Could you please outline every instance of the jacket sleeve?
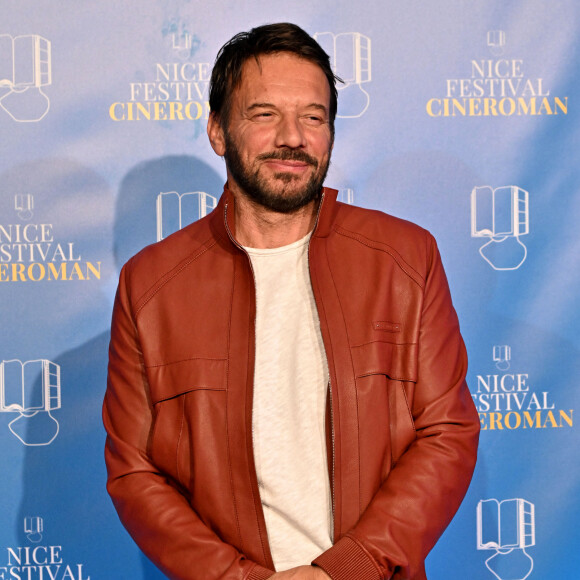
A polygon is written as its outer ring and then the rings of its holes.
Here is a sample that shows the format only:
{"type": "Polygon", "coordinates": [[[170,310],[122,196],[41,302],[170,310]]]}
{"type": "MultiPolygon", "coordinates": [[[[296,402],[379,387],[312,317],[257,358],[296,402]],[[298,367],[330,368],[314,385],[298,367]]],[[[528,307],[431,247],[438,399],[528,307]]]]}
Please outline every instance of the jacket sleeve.
{"type": "Polygon", "coordinates": [[[129,299],[127,265],[122,271],[114,307],[109,354],[108,382],[103,411],[104,424],[108,435],[105,450],[108,478],[107,488],[122,522],[141,549],[169,578],[177,580],[258,580],[267,578],[275,573],[245,558],[237,549],[225,543],[202,522],[178,488],[152,462],[148,454],[148,441],[152,428],[154,411],[150,400],[138,335],[129,299]]]}
{"type": "Polygon", "coordinates": [[[312,562],[322,568],[335,580],[425,579],[424,560],[455,514],[467,490],[475,465],[479,433],[479,419],[464,377],[467,371],[467,357],[456,314],[453,308],[446,278],[435,242],[427,233],[427,273],[423,291],[419,338],[417,383],[404,386],[413,394],[409,397],[415,430],[415,438],[394,466],[356,525],[333,546],[312,562]]]}

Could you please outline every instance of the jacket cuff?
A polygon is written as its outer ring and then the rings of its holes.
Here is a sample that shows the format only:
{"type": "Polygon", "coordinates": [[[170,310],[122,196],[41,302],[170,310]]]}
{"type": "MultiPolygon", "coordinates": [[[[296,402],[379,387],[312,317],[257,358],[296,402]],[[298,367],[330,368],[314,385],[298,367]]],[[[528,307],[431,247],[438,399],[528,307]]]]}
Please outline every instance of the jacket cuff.
{"type": "Polygon", "coordinates": [[[256,564],[251,570],[245,580],[265,580],[273,576],[275,572],[256,564]]]}
{"type": "Polygon", "coordinates": [[[350,537],[346,536],[338,541],[333,547],[324,552],[311,563],[321,568],[334,580],[382,580],[382,576],[378,567],[370,555],[360,544],[350,537]]]}

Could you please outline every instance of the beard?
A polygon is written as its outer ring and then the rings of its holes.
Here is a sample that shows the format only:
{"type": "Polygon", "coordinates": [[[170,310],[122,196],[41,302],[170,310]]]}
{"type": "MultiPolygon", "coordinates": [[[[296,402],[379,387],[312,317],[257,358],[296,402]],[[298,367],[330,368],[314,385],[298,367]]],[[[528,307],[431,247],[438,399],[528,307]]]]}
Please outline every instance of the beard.
{"type": "Polygon", "coordinates": [[[225,131],[226,152],[224,156],[228,170],[246,197],[264,208],[280,213],[286,214],[295,212],[313,201],[317,200],[321,197],[322,186],[329,167],[330,152],[327,160],[322,163],[302,150],[288,148],[269,153],[264,153],[257,156],[255,161],[276,160],[292,160],[306,163],[314,169],[308,181],[303,188],[297,188],[295,183],[300,177],[291,173],[278,172],[273,175],[271,183],[259,174],[259,166],[253,170],[245,165],[242,159],[238,148],[229,134],[225,131]]]}

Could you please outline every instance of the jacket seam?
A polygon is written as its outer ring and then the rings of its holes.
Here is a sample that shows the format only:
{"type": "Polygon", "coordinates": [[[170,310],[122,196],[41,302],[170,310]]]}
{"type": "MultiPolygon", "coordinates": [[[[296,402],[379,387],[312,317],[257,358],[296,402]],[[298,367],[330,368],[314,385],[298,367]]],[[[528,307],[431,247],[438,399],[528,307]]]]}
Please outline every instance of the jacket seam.
{"type": "Polygon", "coordinates": [[[135,308],[135,317],[137,317],[139,313],[154,296],[169,282],[178,275],[192,263],[214,246],[217,242],[208,238],[196,252],[188,257],[164,274],[146,291],[142,295],[136,302],[137,306],[135,308]],[[209,241],[209,245],[205,245],[209,241]]]}
{"type": "Polygon", "coordinates": [[[155,406],[161,403],[180,397],[182,397],[190,393],[197,391],[227,392],[227,389],[224,387],[216,387],[200,385],[201,386],[193,386],[182,391],[154,400],[152,398],[152,404],[155,406]]]}
{"type": "Polygon", "coordinates": [[[178,364],[189,361],[201,360],[214,361],[226,361],[227,363],[228,358],[216,357],[189,357],[191,358],[180,359],[180,360],[163,363],[148,365],[144,368],[156,368],[170,366],[176,364],[178,364]]]}
{"type": "Polygon", "coordinates": [[[416,283],[420,288],[424,288],[425,282],[424,277],[408,263],[396,252],[387,244],[367,238],[357,233],[351,231],[339,225],[335,225],[334,228],[337,234],[350,238],[372,249],[384,252],[392,257],[404,273],[416,283]]]}
{"type": "Polygon", "coordinates": [[[183,433],[185,413],[185,397],[183,397],[181,407],[182,407],[181,412],[181,417],[179,433],[176,449],[175,464],[175,468],[178,480],[181,480],[181,471],[179,467],[179,452],[183,433]]]}
{"type": "Polygon", "coordinates": [[[366,346],[371,344],[380,343],[390,344],[396,346],[415,346],[419,343],[415,342],[395,342],[387,340],[380,340],[376,339],[378,340],[373,340],[357,344],[351,345],[351,348],[358,348],[366,346]]]}
{"type": "Polygon", "coordinates": [[[359,518],[363,511],[362,508],[363,503],[362,492],[362,482],[360,465],[361,459],[360,461],[361,456],[360,429],[359,425],[360,425],[359,398],[358,387],[355,375],[354,385],[355,397],[356,401],[357,419],[357,429],[358,435],[357,439],[358,455],[359,458],[358,465],[359,505],[359,518]]]}
{"type": "Polygon", "coordinates": [[[371,369],[358,374],[356,374],[356,378],[363,378],[368,376],[383,375],[387,377],[392,380],[410,383],[415,383],[418,381],[415,379],[406,378],[395,376],[387,372],[383,369],[379,369],[373,370],[371,369]]]}
{"type": "Polygon", "coordinates": [[[417,433],[415,426],[415,422],[413,414],[411,409],[409,405],[409,402],[406,391],[403,385],[401,385],[401,389],[403,392],[403,394],[406,405],[409,415],[410,416],[413,429],[414,432],[417,433]]]}
{"type": "Polygon", "coordinates": [[[234,489],[233,470],[231,458],[229,420],[229,399],[227,387],[230,379],[230,367],[229,362],[230,358],[232,313],[233,309],[233,298],[236,273],[236,263],[234,259],[234,268],[230,296],[230,314],[228,318],[228,332],[227,343],[228,357],[226,363],[226,419],[225,424],[227,443],[227,452],[228,468],[230,480],[230,486],[234,510],[236,526],[239,542],[242,552],[245,552],[239,517],[236,495],[234,489]]]}

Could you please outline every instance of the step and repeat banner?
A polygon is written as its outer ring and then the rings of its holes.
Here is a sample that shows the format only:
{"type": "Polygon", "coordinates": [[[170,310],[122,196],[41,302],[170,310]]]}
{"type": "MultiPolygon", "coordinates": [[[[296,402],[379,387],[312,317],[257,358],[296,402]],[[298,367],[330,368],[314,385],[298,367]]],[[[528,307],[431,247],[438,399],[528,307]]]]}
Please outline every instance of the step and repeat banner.
{"type": "Polygon", "coordinates": [[[209,212],[220,195],[225,176],[223,161],[214,155],[207,142],[208,84],[213,61],[220,46],[236,33],[267,22],[292,21],[302,26],[323,45],[341,79],[333,165],[327,180],[345,202],[389,212],[427,227],[438,239],[470,357],[468,380],[482,426],[479,463],[470,489],[455,520],[428,558],[428,577],[435,580],[575,579],[580,572],[580,470],[577,408],[580,400],[580,262],[580,122],[579,118],[580,6],[576,0],[440,0],[296,1],[102,0],[98,2],[3,0],[0,6],[0,409],[0,579],[53,580],[162,579],[121,526],[105,490],[101,405],[105,387],[110,314],[120,266],[135,252],[209,212]]]}

